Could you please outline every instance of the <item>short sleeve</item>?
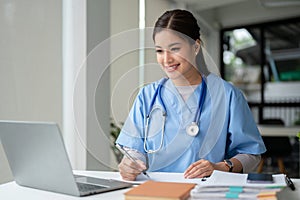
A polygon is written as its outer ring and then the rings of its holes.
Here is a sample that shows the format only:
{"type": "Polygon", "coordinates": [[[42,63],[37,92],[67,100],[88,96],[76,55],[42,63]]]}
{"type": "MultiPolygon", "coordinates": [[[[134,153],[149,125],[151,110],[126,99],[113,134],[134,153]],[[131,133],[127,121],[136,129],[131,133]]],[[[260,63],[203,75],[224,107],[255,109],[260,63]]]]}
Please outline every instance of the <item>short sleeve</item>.
{"type": "Polygon", "coordinates": [[[254,119],[251,111],[246,100],[241,92],[237,88],[233,88],[232,92],[230,93],[229,100],[229,121],[227,145],[227,153],[226,153],[229,158],[238,154],[249,154],[258,155],[264,153],[266,149],[254,119]]]}

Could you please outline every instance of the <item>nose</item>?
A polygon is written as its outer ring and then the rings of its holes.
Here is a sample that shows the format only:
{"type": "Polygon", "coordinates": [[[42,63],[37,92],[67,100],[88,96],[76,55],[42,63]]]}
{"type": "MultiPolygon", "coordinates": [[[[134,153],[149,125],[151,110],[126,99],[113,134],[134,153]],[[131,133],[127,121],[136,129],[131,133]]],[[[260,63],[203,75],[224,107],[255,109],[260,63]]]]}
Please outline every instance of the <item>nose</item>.
{"type": "Polygon", "coordinates": [[[173,60],[172,53],[171,55],[170,51],[166,51],[168,50],[164,51],[163,60],[164,58],[164,63],[167,64],[171,63],[173,60]]]}

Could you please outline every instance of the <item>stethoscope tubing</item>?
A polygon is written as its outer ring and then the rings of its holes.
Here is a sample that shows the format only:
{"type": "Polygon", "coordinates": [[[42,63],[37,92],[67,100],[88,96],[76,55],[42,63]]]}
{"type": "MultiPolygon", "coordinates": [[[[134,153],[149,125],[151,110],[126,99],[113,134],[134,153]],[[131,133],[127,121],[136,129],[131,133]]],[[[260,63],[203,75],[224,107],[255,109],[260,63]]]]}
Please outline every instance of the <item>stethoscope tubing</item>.
{"type": "Polygon", "coordinates": [[[207,88],[206,83],[203,77],[202,80],[202,84],[203,84],[201,89],[200,96],[199,104],[199,108],[195,116],[194,121],[195,123],[199,124],[200,118],[200,117],[202,110],[206,95],[207,88]]]}
{"type": "MultiPolygon", "coordinates": [[[[165,125],[167,114],[165,105],[160,94],[162,86],[168,79],[169,78],[164,78],[158,85],[158,87],[155,92],[150,104],[150,107],[149,112],[146,116],[145,134],[144,137],[144,149],[146,153],[155,153],[157,152],[162,148],[163,144],[164,137],[165,131],[165,125]],[[163,121],[162,130],[162,135],[159,147],[157,149],[153,150],[149,150],[146,145],[148,136],[149,124],[151,113],[156,109],[153,109],[154,104],[156,97],[158,97],[163,109],[159,108],[162,110],[163,121]]],[[[202,87],[200,92],[199,107],[192,123],[192,124],[196,124],[198,126],[203,106],[205,99],[207,87],[205,81],[203,77],[202,80],[202,87]]]]}

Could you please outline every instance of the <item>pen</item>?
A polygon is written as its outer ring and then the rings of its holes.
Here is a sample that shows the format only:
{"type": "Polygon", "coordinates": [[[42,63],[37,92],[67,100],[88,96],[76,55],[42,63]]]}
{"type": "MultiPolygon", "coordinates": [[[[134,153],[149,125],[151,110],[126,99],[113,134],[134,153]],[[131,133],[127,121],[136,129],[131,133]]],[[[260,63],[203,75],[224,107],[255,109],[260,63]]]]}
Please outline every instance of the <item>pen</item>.
{"type": "MultiPolygon", "coordinates": [[[[118,144],[116,144],[116,146],[120,151],[120,152],[128,158],[133,162],[137,164],[138,165],[140,164],[135,160],[137,159],[135,159],[122,147],[118,144]]],[[[141,172],[150,179],[150,176],[146,173],[145,169],[144,171],[141,172]]]]}
{"type": "Polygon", "coordinates": [[[295,190],[295,186],[291,179],[286,175],[285,174],[285,178],[287,186],[291,188],[291,190],[295,191],[293,190],[295,190]]]}

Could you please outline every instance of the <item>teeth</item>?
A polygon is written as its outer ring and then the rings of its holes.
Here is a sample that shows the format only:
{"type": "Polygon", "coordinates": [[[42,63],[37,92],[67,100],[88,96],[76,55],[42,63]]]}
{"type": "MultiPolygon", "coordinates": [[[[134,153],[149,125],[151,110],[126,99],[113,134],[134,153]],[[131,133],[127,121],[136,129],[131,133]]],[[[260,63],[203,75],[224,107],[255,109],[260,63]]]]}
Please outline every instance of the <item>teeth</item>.
{"type": "Polygon", "coordinates": [[[174,66],[168,66],[168,68],[174,68],[178,66],[176,65],[172,65],[174,66]]]}

